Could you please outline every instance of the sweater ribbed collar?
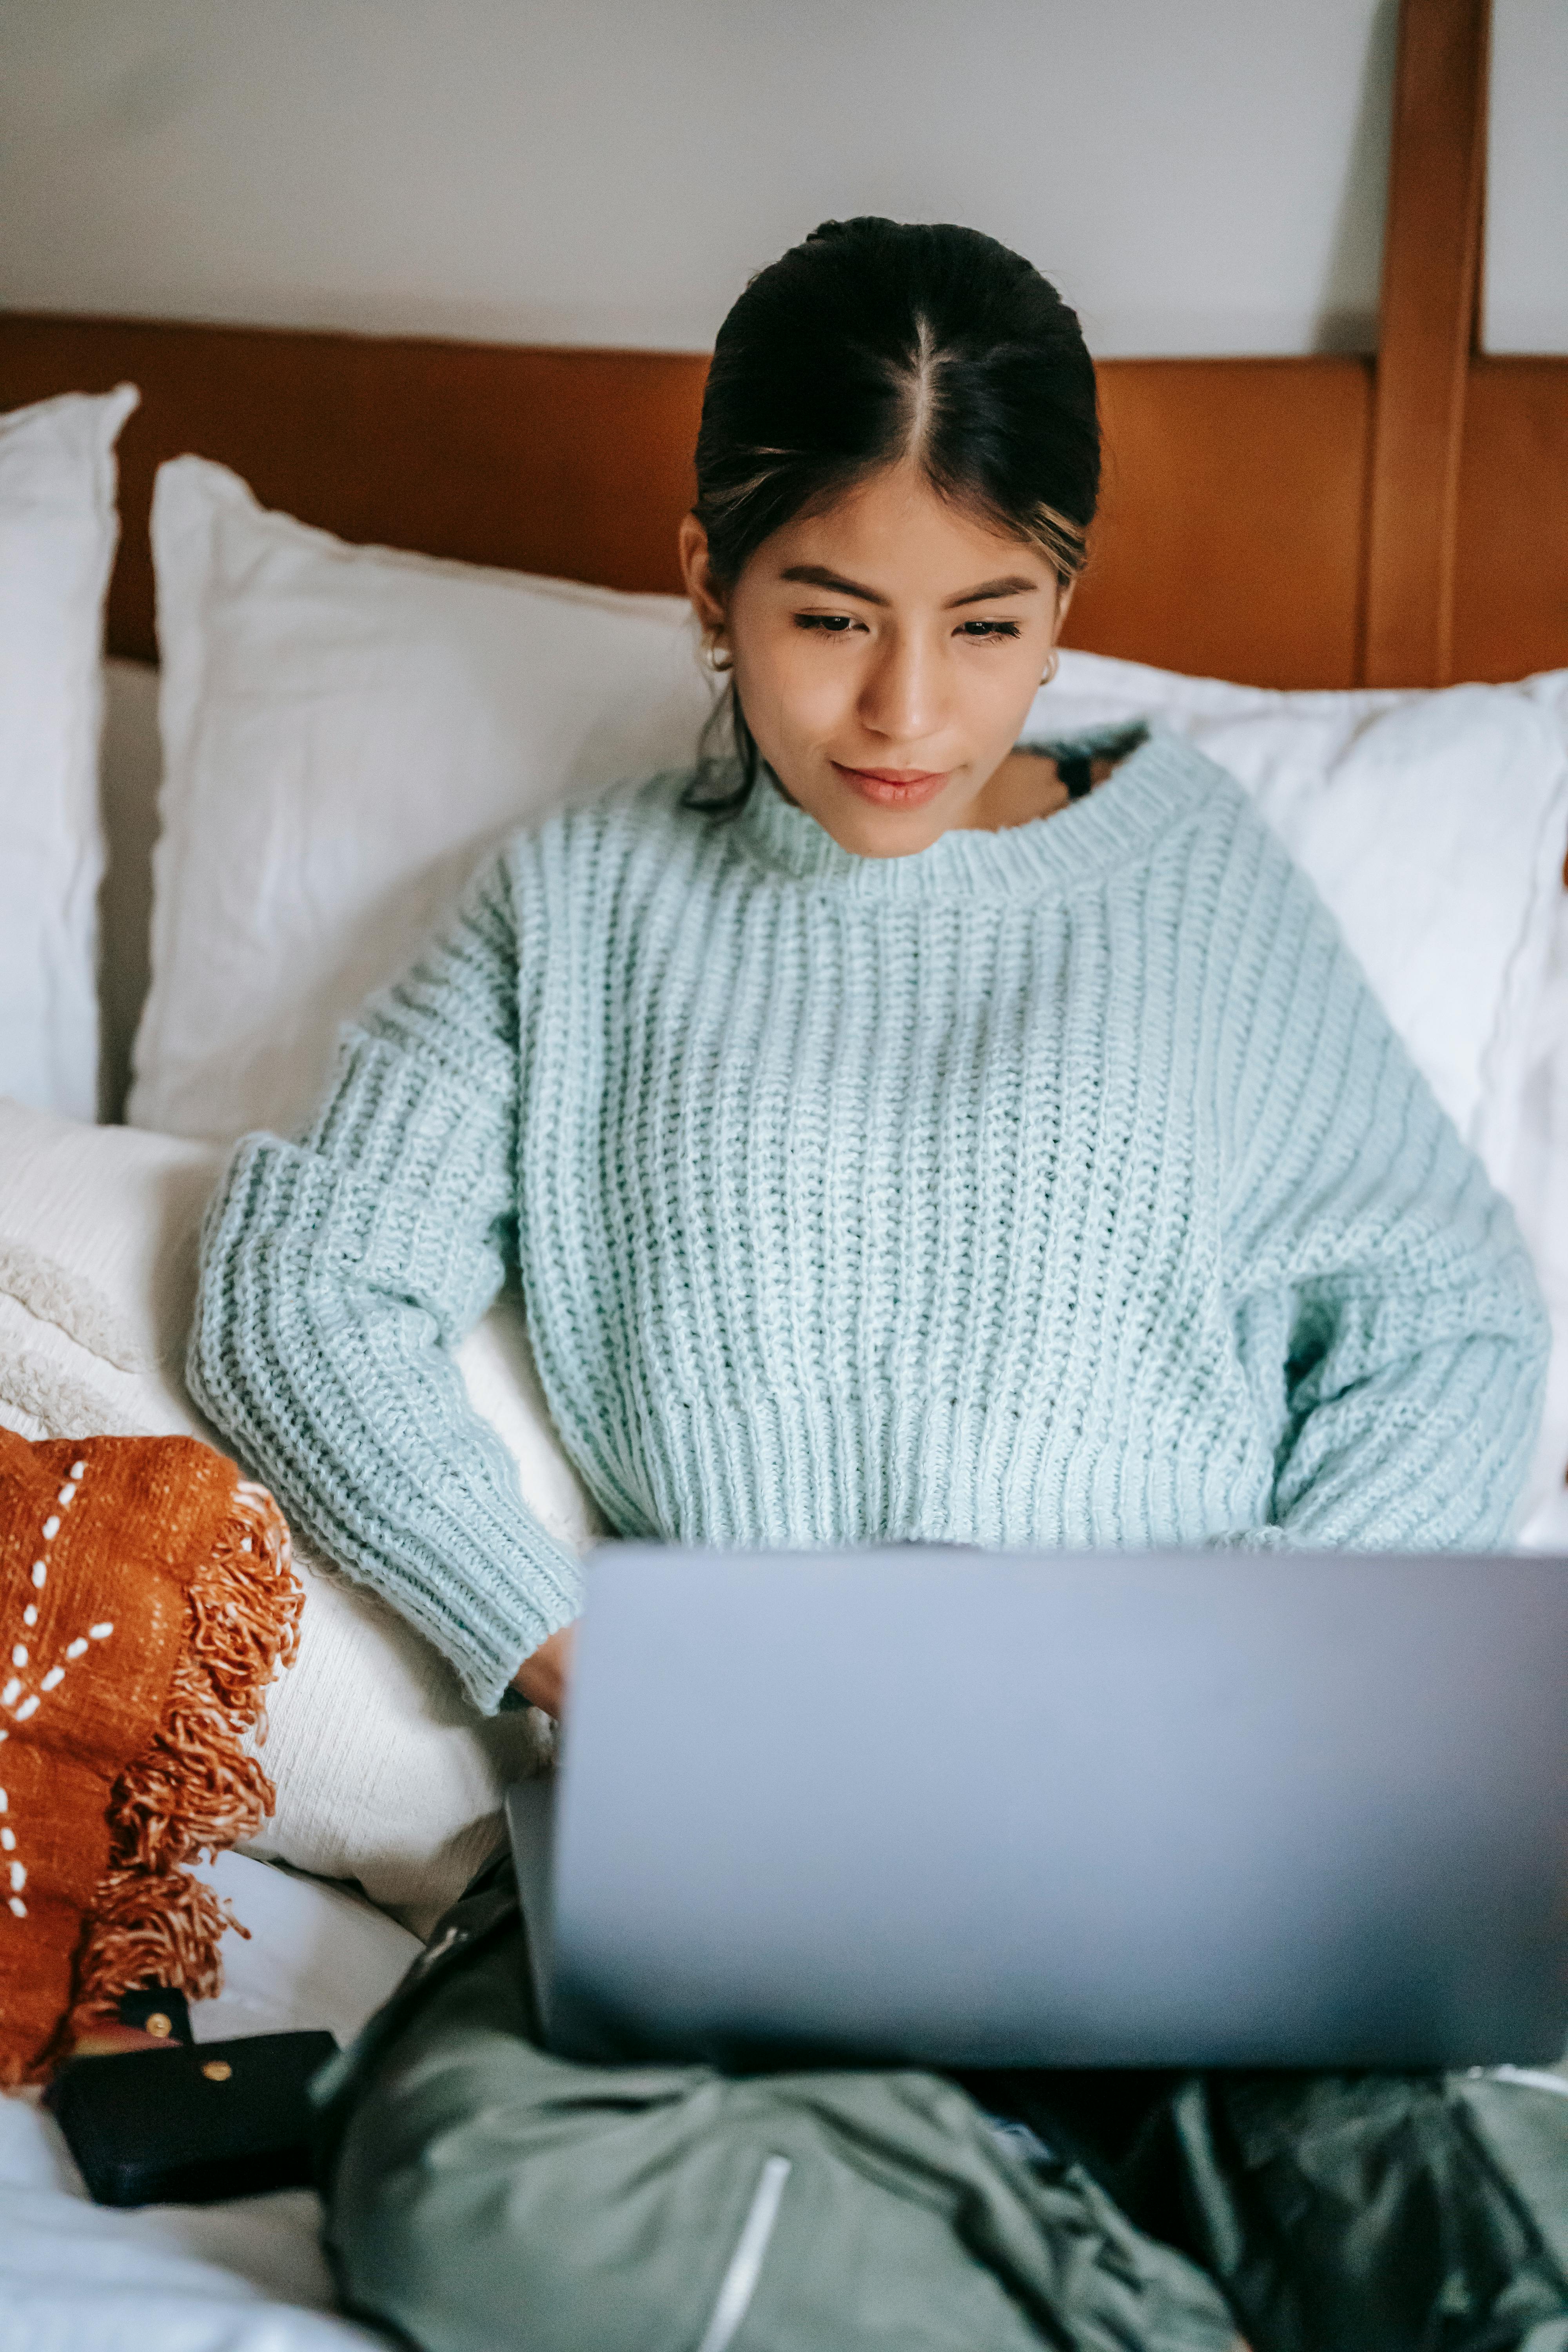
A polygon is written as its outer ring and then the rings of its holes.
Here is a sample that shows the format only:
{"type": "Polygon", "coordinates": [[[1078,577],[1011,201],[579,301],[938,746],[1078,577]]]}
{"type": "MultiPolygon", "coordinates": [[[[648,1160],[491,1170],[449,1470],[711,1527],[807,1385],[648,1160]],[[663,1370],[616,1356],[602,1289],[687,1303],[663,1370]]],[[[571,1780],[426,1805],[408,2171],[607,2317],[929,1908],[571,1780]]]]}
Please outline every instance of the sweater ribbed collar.
{"type": "Polygon", "coordinates": [[[1184,741],[1153,728],[1090,794],[1050,814],[998,831],[951,830],[922,851],[880,859],[845,850],[807,812],[784,800],[765,769],[734,822],[734,837],[759,864],[807,886],[875,904],[916,899],[1038,898],[1072,891],[1131,860],[1181,818],[1192,816],[1208,766],[1184,741]]]}

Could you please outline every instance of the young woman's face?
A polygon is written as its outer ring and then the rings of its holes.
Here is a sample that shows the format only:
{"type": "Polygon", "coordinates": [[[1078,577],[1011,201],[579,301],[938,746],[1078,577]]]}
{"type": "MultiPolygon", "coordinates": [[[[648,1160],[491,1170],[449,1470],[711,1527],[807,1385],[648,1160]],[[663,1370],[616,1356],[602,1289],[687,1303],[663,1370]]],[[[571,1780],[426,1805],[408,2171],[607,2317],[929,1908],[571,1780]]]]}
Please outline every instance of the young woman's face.
{"type": "Polygon", "coordinates": [[[996,823],[985,792],[1013,748],[1049,660],[1068,601],[1046,556],[942,499],[914,467],[885,469],[820,515],[794,520],[755,551],[727,598],[712,583],[702,526],[687,517],[680,541],[687,584],[700,622],[718,632],[731,658],[742,709],[761,751],[789,795],[848,851],[877,857],[916,853],[949,829],[996,823]]]}

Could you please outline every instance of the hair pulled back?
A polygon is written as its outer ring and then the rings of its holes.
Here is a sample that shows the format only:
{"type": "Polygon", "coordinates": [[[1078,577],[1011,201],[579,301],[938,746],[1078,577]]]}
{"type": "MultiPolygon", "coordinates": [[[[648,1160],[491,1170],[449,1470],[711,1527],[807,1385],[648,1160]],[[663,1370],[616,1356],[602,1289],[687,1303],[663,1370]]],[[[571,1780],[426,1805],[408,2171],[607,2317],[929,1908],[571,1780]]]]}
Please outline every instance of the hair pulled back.
{"type": "MultiPolygon", "coordinates": [[[[895,462],[916,462],[936,491],[1045,552],[1064,584],[1081,570],[1099,494],[1100,453],[1094,372],[1076,314],[1030,263],[993,238],[963,226],[908,225],[868,215],[824,225],[752,279],[721,324],[707,383],[696,453],[696,516],[705,528],[714,576],[731,588],[757,547],[795,516],[822,509],[868,476],[895,462]]],[[[705,755],[687,800],[716,813],[739,808],[753,787],[761,760],[732,685],[714,720],[730,724],[742,774],[720,794],[710,788],[718,762],[705,755]]]]}

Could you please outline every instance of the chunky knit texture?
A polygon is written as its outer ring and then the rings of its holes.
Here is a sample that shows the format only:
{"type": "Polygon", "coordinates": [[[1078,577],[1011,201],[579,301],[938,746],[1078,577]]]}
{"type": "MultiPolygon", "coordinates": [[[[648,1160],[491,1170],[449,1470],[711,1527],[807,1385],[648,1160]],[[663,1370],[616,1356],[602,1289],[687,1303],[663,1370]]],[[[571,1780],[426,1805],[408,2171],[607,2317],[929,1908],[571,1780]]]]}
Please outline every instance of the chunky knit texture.
{"type": "Polygon", "coordinates": [[[1089,799],[1001,834],[954,832],[905,858],[858,858],[763,782],[733,821],[681,810],[681,777],[663,777],[514,838],[471,887],[443,937],[346,1032],[333,1088],[302,1141],[246,1138],[208,1215],[191,1384],[306,1530],[424,1630],[491,1710],[523,1657],[580,1607],[580,1570],[521,1506],[510,1462],[468,1406],[449,1350],[489,1304],[515,1255],[545,1392],[561,1436],[614,1528],[682,1544],[784,1547],[923,1537],[1003,1547],[1238,1544],[1486,1549],[1507,1539],[1541,1409],[1547,1327],[1513,1219],[1409,1062],[1321,902],[1231,779],[1188,747],[1155,732],[1089,799]]]}

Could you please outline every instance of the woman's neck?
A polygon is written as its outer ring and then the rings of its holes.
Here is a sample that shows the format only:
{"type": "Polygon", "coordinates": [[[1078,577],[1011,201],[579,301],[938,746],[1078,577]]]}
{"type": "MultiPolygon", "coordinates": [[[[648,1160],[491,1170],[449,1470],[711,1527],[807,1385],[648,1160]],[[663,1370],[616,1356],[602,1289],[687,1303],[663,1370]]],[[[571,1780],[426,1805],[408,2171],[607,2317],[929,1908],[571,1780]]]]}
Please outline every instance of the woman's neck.
{"type": "MultiPolygon", "coordinates": [[[[984,788],[971,812],[955,829],[1000,831],[1053,814],[1068,805],[1072,797],[1053,757],[1025,750],[1010,752],[984,788]]],[[[1120,750],[1094,756],[1089,764],[1091,789],[1109,778],[1122,753],[1120,750]]]]}

